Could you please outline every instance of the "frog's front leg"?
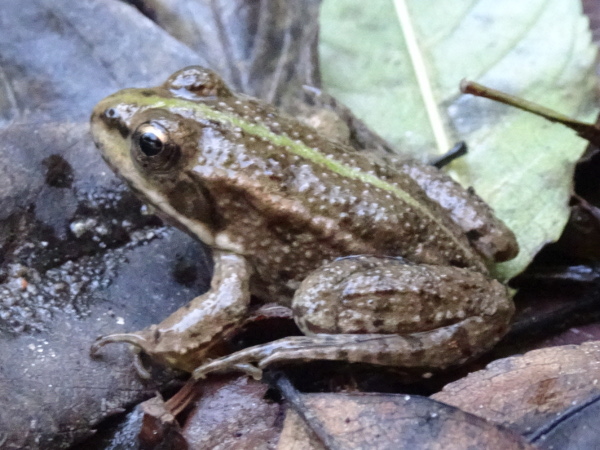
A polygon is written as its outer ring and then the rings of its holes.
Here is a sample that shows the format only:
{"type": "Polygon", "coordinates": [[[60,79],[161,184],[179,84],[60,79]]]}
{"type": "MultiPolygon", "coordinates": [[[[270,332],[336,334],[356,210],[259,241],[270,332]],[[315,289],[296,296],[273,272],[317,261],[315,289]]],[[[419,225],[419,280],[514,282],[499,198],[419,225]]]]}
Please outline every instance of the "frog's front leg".
{"type": "Polygon", "coordinates": [[[91,353],[95,354],[99,348],[109,343],[124,342],[132,344],[156,360],[173,367],[188,371],[192,370],[208,358],[222,355],[227,334],[243,319],[250,301],[249,282],[251,269],[244,256],[213,250],[214,272],[209,291],[195,298],[159,324],[134,333],[113,334],[99,338],[92,346],[91,353]]]}
{"type": "Polygon", "coordinates": [[[296,293],[293,304],[295,319],[306,336],[285,338],[274,342],[249,348],[203,365],[193,372],[196,379],[212,372],[244,368],[253,363],[261,369],[273,363],[332,360],[396,367],[423,373],[461,364],[491,348],[507,331],[514,307],[503,285],[478,273],[453,267],[413,265],[397,259],[370,257],[352,257],[334,261],[306,279],[296,293]]]}

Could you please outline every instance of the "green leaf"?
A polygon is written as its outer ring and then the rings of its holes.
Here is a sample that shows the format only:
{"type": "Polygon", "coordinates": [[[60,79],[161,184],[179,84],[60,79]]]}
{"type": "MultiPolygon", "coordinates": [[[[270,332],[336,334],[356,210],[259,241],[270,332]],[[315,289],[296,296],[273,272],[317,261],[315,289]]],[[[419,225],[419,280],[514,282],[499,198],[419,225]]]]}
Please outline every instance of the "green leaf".
{"type": "MultiPolygon", "coordinates": [[[[470,150],[466,157],[452,164],[452,173],[464,186],[472,185],[516,233],[522,251],[516,259],[498,266],[499,277],[507,278],[521,272],[544,244],[558,239],[567,219],[574,163],[585,149],[586,142],[567,129],[510,107],[459,93],[460,79],[467,78],[530,100],[583,120],[593,120],[592,90],[594,82],[592,70],[596,49],[592,44],[586,18],[582,15],[580,3],[569,0],[505,0],[501,2],[490,0],[406,0],[407,13],[399,20],[393,1],[377,0],[367,3],[351,0],[326,0],[322,6],[320,46],[324,86],[403,153],[424,160],[446,148],[435,149],[444,139],[436,138],[425,106],[424,93],[434,97],[448,142],[466,140],[470,150]],[[420,68],[410,57],[404,35],[413,36],[424,65],[420,68]]],[[[396,0],[400,12],[404,1],[396,0]]]]}

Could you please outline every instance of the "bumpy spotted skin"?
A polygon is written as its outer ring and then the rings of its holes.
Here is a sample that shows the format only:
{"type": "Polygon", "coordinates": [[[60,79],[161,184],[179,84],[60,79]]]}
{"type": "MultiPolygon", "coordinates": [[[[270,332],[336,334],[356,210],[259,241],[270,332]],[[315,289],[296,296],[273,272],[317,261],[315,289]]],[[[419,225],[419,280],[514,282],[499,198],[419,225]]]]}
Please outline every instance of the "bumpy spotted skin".
{"type": "MultiPolygon", "coordinates": [[[[466,236],[464,226],[452,218],[451,208],[441,205],[408,172],[392,162],[358,153],[343,144],[323,138],[314,129],[259,101],[230,92],[218,76],[204,68],[192,67],[177,72],[156,89],[125,89],[99,102],[92,115],[92,135],[106,162],[145,200],[170,221],[212,247],[217,267],[234,267],[234,270],[217,270],[211,290],[161,323],[141,332],[109,336],[99,341],[93,351],[108,342],[131,342],[158,360],[187,370],[225,352],[223,343],[246,314],[250,291],[263,301],[289,305],[293,295],[296,319],[305,332],[334,334],[335,346],[355,345],[357,334],[409,336],[422,332],[431,333],[438,348],[457,344],[455,336],[467,332],[470,344],[453,355],[456,363],[464,356],[486,348],[506,330],[507,315],[490,315],[472,299],[457,303],[453,299],[472,296],[467,287],[479,282],[493,303],[506,304],[507,292],[485,276],[488,264],[504,251],[492,248],[483,251],[466,236]],[[304,301],[298,299],[306,290],[299,285],[325,266],[338,257],[367,254],[379,257],[384,265],[394,260],[386,257],[401,257],[413,264],[403,264],[405,290],[424,293],[428,272],[431,280],[448,279],[446,291],[454,293],[433,301],[419,295],[401,296],[399,300],[387,301],[382,276],[367,275],[364,290],[372,289],[376,310],[364,305],[356,297],[340,298],[320,294],[304,301]],[[361,326],[355,329],[342,326],[343,318],[330,315],[331,309],[345,309],[361,326]],[[430,315],[412,313],[420,302],[430,315]],[[397,328],[385,328],[391,322],[399,324],[397,328]],[[439,315],[447,319],[430,322],[439,315]],[[384,300],[374,298],[383,294],[384,300]]],[[[391,364],[404,364],[381,353],[381,346],[375,342],[371,351],[362,352],[362,360],[388,359],[391,364]]],[[[478,211],[483,203],[473,196],[472,211],[478,211]]],[[[244,359],[230,367],[252,369],[244,359]]],[[[320,354],[312,343],[302,353],[320,354]]],[[[499,223],[486,208],[486,221],[499,223]]],[[[490,238],[491,247],[507,245],[490,238]]],[[[504,237],[516,248],[511,232],[504,237]]]]}

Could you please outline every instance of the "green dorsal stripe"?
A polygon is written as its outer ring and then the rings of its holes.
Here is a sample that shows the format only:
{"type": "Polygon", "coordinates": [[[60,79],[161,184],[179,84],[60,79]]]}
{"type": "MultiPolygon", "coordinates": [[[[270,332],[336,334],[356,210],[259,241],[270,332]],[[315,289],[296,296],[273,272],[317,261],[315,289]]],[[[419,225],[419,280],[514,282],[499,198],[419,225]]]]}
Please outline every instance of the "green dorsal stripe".
{"type": "Polygon", "coordinates": [[[347,178],[357,179],[393,194],[433,222],[469,257],[475,258],[470,248],[464,246],[455,236],[428,208],[421,204],[408,193],[393,185],[371,174],[366,173],[355,167],[351,167],[335,160],[328,158],[320,152],[298,141],[293,140],[289,136],[276,134],[261,124],[247,122],[238,116],[215,110],[204,104],[177,98],[166,98],[155,96],[144,96],[128,93],[123,93],[122,97],[125,102],[132,104],[144,105],[171,110],[178,108],[196,111],[202,116],[218,122],[229,122],[247,133],[267,140],[275,145],[287,148],[291,152],[347,178]]]}

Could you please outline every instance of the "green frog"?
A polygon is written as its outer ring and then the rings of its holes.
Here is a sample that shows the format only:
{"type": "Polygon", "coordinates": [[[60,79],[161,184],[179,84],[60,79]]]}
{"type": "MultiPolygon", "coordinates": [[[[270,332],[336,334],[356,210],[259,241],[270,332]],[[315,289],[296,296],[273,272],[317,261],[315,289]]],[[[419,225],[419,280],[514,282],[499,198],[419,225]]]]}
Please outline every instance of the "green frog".
{"type": "Polygon", "coordinates": [[[129,342],[159,362],[191,372],[196,379],[215,371],[239,370],[258,378],[264,368],[272,364],[328,360],[377,365],[425,374],[467,361],[492,347],[507,331],[514,307],[505,286],[488,276],[488,266],[495,261],[508,260],[519,252],[515,236],[471,189],[464,189],[432,166],[369,152],[360,152],[257,99],[232,92],[218,75],[203,67],[188,67],[173,74],[163,85],[149,89],[125,89],[102,100],[92,112],[91,127],[93,138],[108,165],[144,200],[169,221],[205,243],[212,251],[214,271],[210,289],[160,323],[138,332],[104,336],[94,343],[92,353],[109,342],[129,342]],[[292,336],[227,355],[224,343],[249,315],[251,296],[261,301],[289,306],[303,336],[292,336]]]}

